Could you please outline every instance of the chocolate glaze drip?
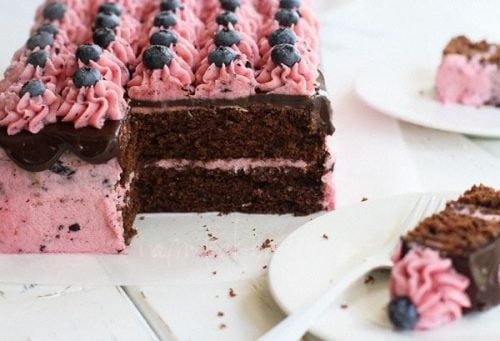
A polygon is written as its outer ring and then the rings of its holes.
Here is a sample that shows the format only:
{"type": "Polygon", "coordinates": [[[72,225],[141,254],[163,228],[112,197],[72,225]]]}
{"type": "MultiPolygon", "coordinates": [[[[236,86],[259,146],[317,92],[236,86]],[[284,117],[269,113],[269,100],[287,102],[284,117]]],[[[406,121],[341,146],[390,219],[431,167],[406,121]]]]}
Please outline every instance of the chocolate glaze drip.
{"type": "Polygon", "coordinates": [[[32,172],[38,172],[50,169],[63,153],[70,151],[86,162],[94,164],[102,164],[118,156],[120,150],[118,140],[118,136],[121,126],[121,121],[108,121],[102,129],[96,129],[91,127],[87,127],[80,129],[75,129],[72,124],[59,122],[59,123],[48,125],[38,134],[34,134],[24,131],[16,135],[12,136],[7,135],[6,129],[0,129],[0,146],[4,149],[11,160],[15,162],[19,167],[32,172]]]}

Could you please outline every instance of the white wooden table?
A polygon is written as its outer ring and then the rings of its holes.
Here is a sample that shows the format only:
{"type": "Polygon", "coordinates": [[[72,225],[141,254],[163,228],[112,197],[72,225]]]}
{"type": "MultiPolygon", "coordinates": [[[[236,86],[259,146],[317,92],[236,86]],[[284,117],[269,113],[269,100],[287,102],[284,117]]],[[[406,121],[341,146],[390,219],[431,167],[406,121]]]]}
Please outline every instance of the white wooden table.
{"type": "MultiPolygon", "coordinates": [[[[325,0],[320,3],[323,26],[323,56],[325,73],[336,112],[335,123],[337,130],[335,144],[338,156],[337,175],[339,206],[354,204],[366,197],[370,200],[394,194],[418,191],[461,190],[480,182],[500,188],[500,141],[480,139],[431,130],[396,121],[370,109],[357,98],[353,91],[354,78],[366,65],[403,59],[419,61],[439,60],[441,49],[451,36],[464,32],[475,38],[485,37],[499,42],[498,17],[500,6],[499,1],[434,0],[325,0]]],[[[171,340],[253,340],[284,318],[267,290],[266,266],[272,255],[272,250],[266,249],[257,260],[247,259],[248,264],[236,263],[243,268],[261,266],[263,271],[250,277],[242,273],[240,278],[207,272],[207,284],[193,283],[187,285],[118,287],[40,286],[29,284],[0,284],[0,327],[2,340],[171,340]]],[[[0,67],[6,67],[13,51],[26,40],[37,0],[0,2],[0,43],[2,47],[0,67]]],[[[284,226],[259,226],[255,243],[271,237],[276,245],[307,219],[284,218],[284,226]]],[[[226,233],[215,228],[214,233],[226,233]]]]}

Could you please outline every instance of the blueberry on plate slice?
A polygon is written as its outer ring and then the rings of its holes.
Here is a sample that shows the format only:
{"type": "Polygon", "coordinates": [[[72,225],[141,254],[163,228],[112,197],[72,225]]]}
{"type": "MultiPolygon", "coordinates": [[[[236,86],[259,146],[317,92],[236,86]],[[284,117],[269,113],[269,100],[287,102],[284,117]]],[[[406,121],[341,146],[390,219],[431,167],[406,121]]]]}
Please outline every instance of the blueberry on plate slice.
{"type": "Polygon", "coordinates": [[[102,54],[102,49],[99,45],[95,44],[85,44],[79,46],[76,52],[76,56],[78,60],[82,61],[84,64],[88,64],[91,60],[97,62],[100,58],[102,54]]]}
{"type": "Polygon", "coordinates": [[[59,20],[63,18],[65,14],[67,9],[66,6],[59,2],[54,2],[46,5],[43,11],[43,15],[44,19],[52,21],[59,20]]]}
{"type": "Polygon", "coordinates": [[[214,37],[214,42],[216,46],[230,46],[237,45],[240,43],[241,39],[240,34],[237,32],[228,28],[224,28],[218,32],[214,37]]]}
{"type": "Polygon", "coordinates": [[[123,12],[123,6],[120,4],[112,2],[108,2],[101,5],[98,10],[99,13],[112,14],[116,15],[117,16],[121,16],[123,12]]]}
{"type": "Polygon", "coordinates": [[[217,16],[216,19],[217,24],[220,25],[227,27],[229,26],[229,24],[235,25],[238,23],[238,19],[235,13],[230,11],[225,11],[217,16]]]}
{"type": "Polygon", "coordinates": [[[228,66],[229,65],[236,59],[237,55],[235,51],[229,47],[223,46],[217,48],[209,54],[208,59],[209,65],[214,64],[218,67],[222,67],[224,65],[228,66]]]}
{"type": "Polygon", "coordinates": [[[301,5],[301,1],[299,0],[280,0],[280,8],[286,9],[290,9],[299,8],[301,5]]]}
{"type": "Polygon", "coordinates": [[[280,26],[286,27],[290,27],[293,25],[297,24],[300,18],[299,15],[296,10],[286,9],[280,9],[275,15],[275,20],[277,20],[280,26]]]}
{"type": "Polygon", "coordinates": [[[227,11],[231,11],[234,12],[239,6],[240,8],[240,0],[220,0],[221,8],[227,11]]]}
{"type": "Polygon", "coordinates": [[[111,29],[107,28],[100,28],[96,30],[95,30],[93,34],[93,42],[103,48],[107,48],[116,38],[115,34],[111,29]]]}
{"type": "Polygon", "coordinates": [[[272,61],[277,65],[283,64],[289,67],[291,67],[302,60],[299,52],[293,45],[287,44],[279,44],[274,47],[271,54],[272,61]]]}
{"type": "Polygon", "coordinates": [[[44,91],[45,92],[46,88],[43,82],[39,80],[31,80],[27,82],[22,86],[22,87],[19,94],[20,98],[23,98],[26,93],[30,93],[29,94],[31,98],[43,95],[44,91]]]}
{"type": "Polygon", "coordinates": [[[146,67],[151,70],[161,69],[165,66],[170,66],[173,59],[173,55],[167,47],[158,45],[153,45],[144,52],[143,58],[143,62],[146,67]]]}
{"type": "Polygon", "coordinates": [[[48,59],[48,53],[44,50],[37,50],[39,51],[32,52],[27,58],[27,63],[32,65],[36,67],[38,66],[39,67],[44,68],[48,59]]]}
{"type": "Polygon", "coordinates": [[[33,35],[29,38],[26,45],[29,50],[33,50],[38,47],[38,48],[43,49],[48,46],[51,46],[54,42],[54,38],[52,34],[45,32],[41,32],[33,35]]]}
{"type": "Polygon", "coordinates": [[[76,71],[74,75],[73,76],[73,81],[76,87],[78,88],[95,86],[96,83],[102,79],[102,77],[100,73],[97,69],[89,67],[83,67],[76,71]]]}
{"type": "Polygon", "coordinates": [[[114,14],[100,13],[99,13],[96,18],[95,23],[95,27],[98,28],[108,28],[113,29],[120,25],[120,20],[118,16],[114,14]]]}
{"type": "Polygon", "coordinates": [[[160,7],[161,11],[174,11],[177,9],[182,7],[179,1],[177,0],[163,0],[161,3],[160,7]]]}
{"type": "Polygon", "coordinates": [[[160,27],[169,28],[175,26],[177,23],[177,18],[175,14],[173,12],[169,11],[162,11],[155,17],[154,22],[154,26],[156,27],[160,27]]]}
{"type": "Polygon", "coordinates": [[[389,317],[391,321],[397,329],[402,330],[412,330],[415,326],[419,319],[419,315],[416,307],[411,301],[408,297],[397,297],[390,302],[388,311],[389,313],[389,317]]]}
{"type": "Polygon", "coordinates": [[[54,36],[58,34],[59,32],[58,28],[54,25],[50,23],[47,23],[43,24],[37,28],[37,33],[46,32],[53,35],[54,36]]]}
{"type": "Polygon", "coordinates": [[[281,28],[274,31],[269,35],[268,40],[271,47],[273,47],[280,44],[286,44],[295,45],[296,41],[296,36],[294,32],[287,28],[281,28]]]}
{"type": "Polygon", "coordinates": [[[156,32],[151,36],[150,40],[150,44],[153,45],[159,45],[168,47],[172,45],[175,45],[178,41],[177,35],[172,31],[170,30],[163,29],[157,32],[156,32]]]}

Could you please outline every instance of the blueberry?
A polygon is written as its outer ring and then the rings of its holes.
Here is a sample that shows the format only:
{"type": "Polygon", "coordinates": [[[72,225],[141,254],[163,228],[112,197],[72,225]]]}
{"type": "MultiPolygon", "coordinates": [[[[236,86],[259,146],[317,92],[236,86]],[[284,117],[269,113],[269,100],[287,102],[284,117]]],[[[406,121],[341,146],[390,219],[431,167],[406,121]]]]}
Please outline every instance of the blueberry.
{"type": "Polygon", "coordinates": [[[173,12],[169,11],[162,11],[155,17],[154,22],[154,26],[159,27],[169,28],[176,25],[177,23],[177,18],[176,16],[173,12]]]}
{"type": "Polygon", "coordinates": [[[43,82],[39,80],[30,80],[22,86],[19,95],[22,99],[26,93],[29,93],[31,98],[43,95],[44,91],[45,92],[46,88],[43,82]]]}
{"type": "Polygon", "coordinates": [[[275,15],[275,20],[277,20],[280,26],[286,27],[290,27],[293,25],[297,24],[300,18],[298,13],[294,10],[286,9],[280,9],[275,15]]]}
{"type": "Polygon", "coordinates": [[[289,67],[291,67],[295,64],[301,61],[301,57],[299,52],[293,45],[287,44],[281,44],[275,46],[272,51],[271,55],[273,62],[277,65],[283,64],[289,67]]]}
{"type": "Polygon", "coordinates": [[[77,232],[81,230],[81,228],[79,224],[77,223],[70,225],[68,228],[70,232],[77,232]]]}
{"type": "Polygon", "coordinates": [[[241,39],[240,34],[237,32],[233,30],[227,29],[229,28],[224,28],[217,33],[214,38],[214,42],[216,46],[228,46],[237,45],[240,43],[241,39]]]}
{"type": "Polygon", "coordinates": [[[404,330],[412,330],[418,321],[419,315],[416,307],[408,297],[399,297],[392,300],[389,305],[389,317],[392,322],[397,329],[404,330]]]}
{"type": "Polygon", "coordinates": [[[150,39],[150,44],[153,45],[159,45],[169,47],[172,45],[175,45],[178,41],[177,35],[173,32],[170,30],[167,30],[163,29],[153,34],[150,39]]]}
{"type": "Polygon", "coordinates": [[[161,11],[174,11],[177,9],[182,7],[178,0],[163,0],[160,5],[161,11]]]}
{"type": "Polygon", "coordinates": [[[99,13],[96,18],[95,23],[95,27],[98,28],[108,28],[113,29],[120,25],[120,20],[118,16],[114,14],[99,13]]]}
{"type": "Polygon", "coordinates": [[[32,52],[27,58],[27,62],[32,65],[36,67],[37,66],[44,68],[48,59],[48,54],[47,52],[43,50],[38,50],[40,51],[32,52]]]}
{"type": "Polygon", "coordinates": [[[143,58],[143,62],[146,67],[151,70],[161,69],[165,66],[170,66],[173,59],[173,55],[167,47],[158,45],[153,45],[144,52],[143,58]]]}
{"type": "Polygon", "coordinates": [[[237,56],[235,51],[229,47],[221,46],[216,49],[209,54],[208,59],[209,64],[214,64],[218,67],[222,67],[224,65],[228,66],[229,65],[235,60],[237,56]]]}
{"type": "Polygon", "coordinates": [[[52,34],[45,32],[40,32],[42,33],[37,33],[30,37],[28,40],[26,45],[29,50],[33,50],[38,47],[38,48],[43,49],[48,46],[51,46],[54,42],[54,38],[52,34]]]}
{"type": "Polygon", "coordinates": [[[238,19],[235,13],[234,12],[226,11],[217,16],[216,21],[218,25],[221,25],[227,27],[229,26],[229,24],[235,25],[238,23],[238,19]]]}
{"type": "Polygon", "coordinates": [[[301,1],[299,0],[280,0],[280,6],[278,7],[285,9],[290,9],[299,8],[301,5],[301,1]]]}
{"type": "Polygon", "coordinates": [[[37,33],[46,32],[53,35],[54,36],[58,34],[59,32],[58,28],[54,25],[50,23],[45,23],[38,27],[37,32],[37,33]]]}
{"type": "Polygon", "coordinates": [[[102,49],[99,45],[93,44],[86,44],[79,46],[76,52],[76,56],[78,60],[82,61],[83,63],[88,64],[91,60],[97,62],[102,54],[102,49]]]}
{"type": "Polygon", "coordinates": [[[102,28],[95,30],[93,34],[93,42],[103,48],[107,48],[111,42],[115,41],[116,37],[114,32],[110,29],[108,28],[102,28]]]}
{"type": "Polygon", "coordinates": [[[101,5],[98,10],[99,13],[103,13],[108,14],[108,15],[113,14],[117,16],[121,16],[123,12],[123,6],[120,4],[112,2],[108,2],[101,5]]]}
{"type": "Polygon", "coordinates": [[[62,176],[66,176],[69,177],[75,174],[77,172],[65,166],[62,162],[58,160],[58,161],[55,162],[49,170],[54,173],[62,176]]]}
{"type": "Polygon", "coordinates": [[[296,36],[294,32],[289,29],[285,28],[281,28],[274,31],[269,35],[268,40],[271,47],[273,47],[280,44],[286,44],[295,45],[296,41],[296,36]]]}
{"type": "Polygon", "coordinates": [[[73,81],[75,85],[77,88],[88,87],[94,86],[96,83],[102,79],[102,77],[100,73],[97,69],[88,67],[83,67],[76,71],[74,75],[73,76],[73,81]]]}
{"type": "Polygon", "coordinates": [[[240,0],[220,0],[221,8],[227,11],[231,11],[234,12],[239,6],[240,8],[240,0]]]}
{"type": "Polygon", "coordinates": [[[66,6],[61,3],[57,2],[53,2],[46,5],[43,11],[43,15],[44,19],[52,21],[59,20],[63,18],[65,14],[67,9],[66,6]]]}

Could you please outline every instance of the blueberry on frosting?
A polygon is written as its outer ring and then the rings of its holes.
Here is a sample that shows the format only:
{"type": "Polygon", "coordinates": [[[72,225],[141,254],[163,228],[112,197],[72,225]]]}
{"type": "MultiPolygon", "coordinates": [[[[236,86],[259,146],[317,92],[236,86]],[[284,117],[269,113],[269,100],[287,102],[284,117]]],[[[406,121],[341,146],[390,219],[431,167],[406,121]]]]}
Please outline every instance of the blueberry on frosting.
{"type": "Polygon", "coordinates": [[[94,86],[96,83],[102,79],[102,77],[100,73],[97,69],[88,67],[83,67],[76,71],[74,75],[73,76],[73,81],[75,85],[77,88],[88,87],[94,86]]]}
{"type": "Polygon", "coordinates": [[[53,36],[57,35],[59,31],[57,27],[54,25],[50,23],[47,23],[43,24],[37,28],[37,33],[45,32],[53,35],[53,36]]]}
{"type": "Polygon", "coordinates": [[[79,46],[76,52],[76,56],[78,60],[82,61],[83,63],[88,64],[91,60],[97,62],[100,58],[102,54],[102,49],[99,45],[93,44],[85,44],[80,46],[79,46]]]}
{"type": "Polygon", "coordinates": [[[31,98],[43,95],[44,91],[45,92],[46,88],[43,82],[39,80],[30,80],[22,86],[19,95],[22,98],[28,92],[31,98]]]}
{"type": "Polygon", "coordinates": [[[278,22],[280,26],[286,27],[290,27],[293,25],[297,24],[300,18],[298,13],[294,10],[288,9],[281,9],[275,14],[275,18],[278,22]]]}
{"type": "Polygon", "coordinates": [[[178,0],[163,0],[160,5],[161,11],[174,11],[177,9],[182,7],[178,0]]]}
{"type": "Polygon", "coordinates": [[[238,23],[238,19],[235,13],[230,11],[225,11],[217,16],[216,19],[217,24],[220,25],[227,27],[229,26],[229,24],[235,25],[238,23]]]}
{"type": "Polygon", "coordinates": [[[235,51],[229,47],[223,46],[217,48],[208,55],[208,60],[209,64],[214,64],[218,67],[222,67],[224,65],[228,66],[229,65],[235,60],[237,56],[235,51]]]}
{"type": "Polygon", "coordinates": [[[96,28],[108,28],[113,29],[120,25],[120,20],[118,16],[114,14],[100,13],[99,13],[96,18],[95,23],[96,28]]]}
{"type": "Polygon", "coordinates": [[[35,34],[29,38],[26,45],[29,50],[33,50],[38,47],[38,48],[43,49],[48,46],[51,46],[54,42],[54,38],[52,34],[45,32],[41,32],[35,34]]]}
{"type": "Polygon", "coordinates": [[[175,45],[178,41],[177,35],[172,31],[170,30],[163,29],[157,32],[156,32],[151,36],[150,40],[150,44],[153,45],[159,45],[169,47],[172,45],[175,45]]]}
{"type": "Polygon", "coordinates": [[[162,11],[155,17],[154,22],[154,26],[159,27],[169,28],[175,26],[177,23],[177,18],[175,14],[173,12],[169,11],[162,11]]]}
{"type": "Polygon", "coordinates": [[[123,6],[120,4],[112,2],[102,4],[99,8],[99,13],[103,13],[108,14],[108,15],[113,14],[117,16],[121,16],[123,12],[123,6]]]}
{"type": "Polygon", "coordinates": [[[419,315],[416,306],[412,303],[408,297],[399,297],[392,300],[389,305],[389,316],[391,321],[397,329],[404,330],[412,330],[418,321],[419,315]]]}
{"type": "Polygon", "coordinates": [[[227,11],[231,11],[234,12],[239,6],[240,8],[240,0],[220,0],[221,8],[227,11]]]}
{"type": "Polygon", "coordinates": [[[66,6],[61,3],[57,2],[53,2],[46,5],[43,11],[43,15],[44,19],[52,21],[59,20],[63,18],[66,12],[66,6]]]}
{"type": "Polygon", "coordinates": [[[268,40],[271,47],[273,47],[280,44],[286,44],[295,45],[296,41],[296,36],[294,32],[289,29],[285,28],[281,28],[274,31],[269,35],[268,40]]]}
{"type": "Polygon", "coordinates": [[[299,0],[280,0],[280,8],[286,9],[290,9],[299,8],[301,5],[301,1],[299,0]]]}
{"type": "Polygon", "coordinates": [[[46,63],[48,59],[48,54],[46,51],[42,50],[37,50],[39,51],[32,52],[27,58],[27,63],[32,65],[36,67],[37,66],[41,67],[41,68],[45,67],[46,63]]]}
{"type": "Polygon", "coordinates": [[[272,51],[271,56],[273,62],[277,65],[283,64],[289,67],[291,67],[295,64],[301,61],[301,57],[299,52],[293,45],[287,44],[281,44],[275,46],[272,51]]]}
{"type": "Polygon", "coordinates": [[[165,66],[170,66],[173,59],[173,55],[167,47],[158,45],[153,45],[144,52],[143,58],[143,62],[146,68],[151,69],[149,70],[161,69],[165,66]]]}
{"type": "Polygon", "coordinates": [[[106,28],[100,28],[96,30],[95,30],[93,34],[93,42],[103,48],[107,48],[111,42],[112,43],[116,38],[115,34],[112,29],[106,28]]]}
{"type": "Polygon", "coordinates": [[[214,42],[216,46],[228,46],[237,45],[240,43],[241,39],[240,34],[237,32],[233,30],[226,28],[225,28],[221,30],[214,36],[214,42]]]}

